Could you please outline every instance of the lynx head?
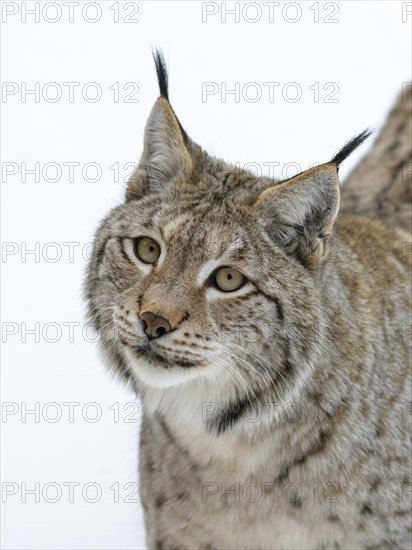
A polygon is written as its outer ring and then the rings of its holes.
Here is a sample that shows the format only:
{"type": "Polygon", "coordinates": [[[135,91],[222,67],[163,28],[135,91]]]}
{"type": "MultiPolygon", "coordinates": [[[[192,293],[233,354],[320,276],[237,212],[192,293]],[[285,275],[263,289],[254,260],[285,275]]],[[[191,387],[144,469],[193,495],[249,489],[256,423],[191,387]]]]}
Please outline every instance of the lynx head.
{"type": "Polygon", "coordinates": [[[297,396],[322,351],[322,314],[319,282],[330,251],[339,203],[338,164],[368,136],[365,132],[345,146],[331,162],[311,169],[283,182],[260,178],[207,155],[184,131],[169,102],[166,66],[160,53],[155,53],[155,60],[161,93],[148,118],[144,136],[144,150],[139,164],[128,184],[125,202],[110,212],[97,231],[86,287],[90,318],[100,332],[103,349],[111,365],[132,383],[145,399],[157,392],[164,396],[170,392],[183,403],[188,394],[207,395],[229,403],[226,413],[215,424],[220,432],[241,416],[242,407],[276,398],[283,399],[297,396]]]}

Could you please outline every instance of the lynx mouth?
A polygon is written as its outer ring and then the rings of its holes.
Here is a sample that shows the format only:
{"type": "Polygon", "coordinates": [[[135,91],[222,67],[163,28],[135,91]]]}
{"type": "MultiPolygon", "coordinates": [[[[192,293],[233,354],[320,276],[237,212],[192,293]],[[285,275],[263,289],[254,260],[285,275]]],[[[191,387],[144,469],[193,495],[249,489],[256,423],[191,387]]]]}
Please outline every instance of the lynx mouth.
{"type": "Polygon", "coordinates": [[[124,346],[124,353],[129,366],[129,370],[138,383],[142,382],[151,388],[164,389],[175,386],[179,386],[193,379],[199,379],[199,367],[207,367],[206,361],[192,361],[176,354],[169,358],[154,348],[153,344],[146,342],[142,342],[132,345],[128,344],[124,346]]]}
{"type": "Polygon", "coordinates": [[[150,341],[143,344],[138,344],[133,346],[132,349],[136,357],[140,359],[145,358],[151,364],[155,366],[159,366],[167,369],[175,367],[186,368],[198,367],[204,364],[200,361],[190,361],[183,357],[178,357],[168,358],[164,356],[155,349],[150,341]]]}

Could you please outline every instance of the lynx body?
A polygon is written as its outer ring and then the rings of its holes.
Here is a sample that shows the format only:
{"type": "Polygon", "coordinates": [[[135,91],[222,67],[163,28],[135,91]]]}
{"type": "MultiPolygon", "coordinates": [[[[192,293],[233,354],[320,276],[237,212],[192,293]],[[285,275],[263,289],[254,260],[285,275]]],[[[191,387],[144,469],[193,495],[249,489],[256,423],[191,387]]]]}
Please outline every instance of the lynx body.
{"type": "MultiPolygon", "coordinates": [[[[339,164],[366,137],[366,133],[347,144],[332,161],[283,182],[258,177],[209,156],[185,134],[168,100],[167,72],[159,54],[156,61],[161,93],[150,114],[145,133],[145,147],[140,163],[129,183],[125,203],[112,210],[98,229],[86,287],[90,316],[102,335],[103,350],[111,367],[134,386],[144,405],[140,449],[140,480],[150,549],[218,549],[411,548],[411,364],[410,360],[411,254],[406,212],[411,183],[397,175],[386,186],[405,186],[405,190],[392,193],[403,212],[399,220],[392,200],[389,214],[381,203],[383,226],[373,206],[373,184],[358,202],[353,182],[341,202],[346,215],[340,214],[339,164]],[[353,215],[360,201],[363,217],[353,215]]],[[[405,128],[395,133],[385,130],[397,164],[410,160],[410,144],[405,146],[410,130],[410,102],[403,107],[405,128]]]]}

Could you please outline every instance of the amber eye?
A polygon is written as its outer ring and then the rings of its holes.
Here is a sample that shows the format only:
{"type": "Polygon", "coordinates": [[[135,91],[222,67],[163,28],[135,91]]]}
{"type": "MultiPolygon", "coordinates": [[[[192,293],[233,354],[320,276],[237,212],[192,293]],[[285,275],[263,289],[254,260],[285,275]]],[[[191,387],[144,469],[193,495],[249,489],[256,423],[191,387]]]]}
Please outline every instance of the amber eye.
{"type": "Polygon", "coordinates": [[[151,264],[155,263],[158,259],[160,255],[160,247],[153,239],[146,237],[140,237],[134,240],[134,250],[135,254],[142,262],[146,263],[151,264]]]}
{"type": "Polygon", "coordinates": [[[214,281],[217,288],[222,291],[227,292],[231,292],[239,289],[244,283],[246,279],[242,273],[235,269],[230,267],[222,267],[215,272],[214,277],[214,281]]]}

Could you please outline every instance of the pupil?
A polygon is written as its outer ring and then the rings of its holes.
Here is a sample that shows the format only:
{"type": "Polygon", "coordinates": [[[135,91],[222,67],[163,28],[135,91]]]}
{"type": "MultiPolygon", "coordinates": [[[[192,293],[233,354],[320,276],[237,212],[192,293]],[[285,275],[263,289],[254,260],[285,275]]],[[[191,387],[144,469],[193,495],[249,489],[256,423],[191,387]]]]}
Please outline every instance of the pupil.
{"type": "Polygon", "coordinates": [[[154,250],[154,246],[152,245],[150,245],[149,250],[151,252],[155,251],[154,250]]]}
{"type": "Polygon", "coordinates": [[[230,281],[233,277],[233,275],[232,274],[228,274],[227,277],[230,281]]]}

